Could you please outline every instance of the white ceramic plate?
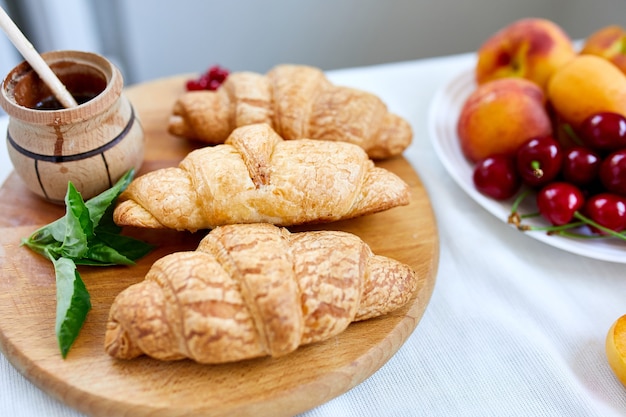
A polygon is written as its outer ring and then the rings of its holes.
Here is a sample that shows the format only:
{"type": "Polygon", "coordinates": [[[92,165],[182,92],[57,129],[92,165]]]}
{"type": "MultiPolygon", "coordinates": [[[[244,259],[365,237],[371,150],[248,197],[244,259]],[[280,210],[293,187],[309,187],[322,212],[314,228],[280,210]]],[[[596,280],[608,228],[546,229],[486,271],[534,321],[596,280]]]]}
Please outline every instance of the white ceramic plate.
{"type": "MultiPolygon", "coordinates": [[[[461,152],[456,130],[456,126],[462,105],[466,99],[476,87],[473,77],[473,69],[467,69],[454,78],[437,92],[431,104],[429,114],[429,129],[430,137],[436,152],[445,168],[459,186],[473,199],[484,208],[505,223],[507,227],[514,227],[507,224],[511,208],[512,201],[499,202],[483,195],[474,188],[472,180],[473,167],[461,152]]],[[[626,263],[626,242],[616,239],[581,239],[558,236],[552,236],[540,231],[524,232],[538,240],[550,245],[575,254],[605,261],[620,263],[626,263]]],[[[531,220],[524,220],[524,224],[545,226],[549,224],[539,217],[531,220]]],[[[521,213],[530,213],[534,211],[533,202],[529,201],[520,208],[521,213]]]]}

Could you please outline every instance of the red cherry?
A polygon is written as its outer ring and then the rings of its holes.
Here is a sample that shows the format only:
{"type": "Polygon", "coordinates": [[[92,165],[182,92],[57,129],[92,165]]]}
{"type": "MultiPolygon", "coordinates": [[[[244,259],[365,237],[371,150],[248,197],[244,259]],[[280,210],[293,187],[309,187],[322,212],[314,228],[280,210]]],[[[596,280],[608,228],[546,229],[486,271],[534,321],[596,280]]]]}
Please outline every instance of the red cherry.
{"type": "Polygon", "coordinates": [[[609,112],[601,112],[590,116],[584,120],[579,130],[580,137],[585,146],[600,151],[612,151],[626,147],[626,118],[619,113],[609,112]]]}
{"type": "Polygon", "coordinates": [[[559,143],[551,136],[544,136],[537,138],[533,138],[521,145],[516,154],[517,164],[517,169],[521,177],[523,182],[532,187],[540,187],[554,180],[561,170],[563,155],[559,143]]]}
{"type": "Polygon", "coordinates": [[[564,225],[571,222],[575,214],[584,205],[584,198],[583,194],[579,188],[569,183],[563,182],[553,182],[543,187],[537,194],[536,199],[538,208],[541,215],[553,225],[558,226],[564,225]]]}
{"type": "Polygon", "coordinates": [[[483,159],[476,164],[473,173],[473,181],[476,189],[483,194],[497,200],[505,200],[513,196],[519,189],[521,185],[521,181],[517,173],[514,159],[510,156],[498,154],[483,159]]]}
{"type": "Polygon", "coordinates": [[[600,166],[600,171],[599,173],[602,184],[606,189],[608,191],[622,196],[626,196],[626,149],[622,149],[612,153],[603,160],[600,166]]]}
{"type": "Polygon", "coordinates": [[[563,179],[576,185],[581,186],[589,185],[597,179],[601,161],[600,156],[592,150],[581,146],[576,146],[567,150],[564,154],[562,165],[562,171],[563,179]]]}
{"type": "MultiPolygon", "coordinates": [[[[589,198],[585,204],[583,212],[587,216],[592,220],[605,228],[618,232],[626,229],[626,201],[623,197],[609,193],[600,193],[589,198]]],[[[601,234],[608,234],[591,225],[590,228],[593,232],[601,234]]]]}
{"type": "Polygon", "coordinates": [[[207,73],[210,79],[215,80],[221,84],[221,83],[225,81],[225,80],[229,74],[228,70],[219,66],[220,65],[215,65],[210,68],[207,72],[207,73]]]}

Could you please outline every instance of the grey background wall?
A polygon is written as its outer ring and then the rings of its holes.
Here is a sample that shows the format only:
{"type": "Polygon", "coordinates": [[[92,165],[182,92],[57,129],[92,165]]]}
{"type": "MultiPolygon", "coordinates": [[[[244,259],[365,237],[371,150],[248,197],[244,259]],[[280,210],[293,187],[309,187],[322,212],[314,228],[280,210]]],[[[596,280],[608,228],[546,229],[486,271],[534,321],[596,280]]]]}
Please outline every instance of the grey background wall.
{"type": "Polygon", "coordinates": [[[18,18],[39,50],[70,48],[93,49],[115,59],[123,69],[128,84],[175,74],[201,71],[213,64],[220,64],[234,71],[245,70],[264,72],[274,65],[287,62],[315,65],[325,70],[423,58],[473,51],[490,35],[498,29],[519,18],[533,16],[549,18],[559,24],[575,39],[581,39],[603,26],[610,24],[626,25],[626,0],[245,0],[4,0],[18,18]]]}

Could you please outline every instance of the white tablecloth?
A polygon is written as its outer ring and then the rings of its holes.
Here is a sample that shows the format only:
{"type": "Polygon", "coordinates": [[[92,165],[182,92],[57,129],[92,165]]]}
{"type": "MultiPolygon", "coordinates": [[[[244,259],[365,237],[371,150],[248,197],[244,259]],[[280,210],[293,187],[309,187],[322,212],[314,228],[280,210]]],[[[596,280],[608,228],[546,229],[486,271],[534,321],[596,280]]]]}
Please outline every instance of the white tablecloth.
{"type": "MultiPolygon", "coordinates": [[[[626,416],[626,391],[613,375],[606,361],[604,344],[606,334],[613,321],[626,312],[626,265],[599,261],[571,254],[533,239],[509,227],[476,204],[453,181],[437,158],[428,136],[428,108],[434,95],[448,80],[473,62],[473,55],[455,56],[328,72],[332,81],[370,91],[380,96],[392,111],[407,118],[414,128],[414,142],[405,153],[426,186],[436,215],[440,237],[440,265],[435,289],[431,301],[419,326],[393,358],[371,377],[347,393],[304,414],[308,417],[337,416],[562,416],[599,417],[626,416]]],[[[4,356],[0,356],[0,416],[52,416],[67,417],[80,415],[35,387],[14,369],[4,356]]],[[[2,181],[11,169],[5,150],[0,151],[0,172],[2,181]]]]}

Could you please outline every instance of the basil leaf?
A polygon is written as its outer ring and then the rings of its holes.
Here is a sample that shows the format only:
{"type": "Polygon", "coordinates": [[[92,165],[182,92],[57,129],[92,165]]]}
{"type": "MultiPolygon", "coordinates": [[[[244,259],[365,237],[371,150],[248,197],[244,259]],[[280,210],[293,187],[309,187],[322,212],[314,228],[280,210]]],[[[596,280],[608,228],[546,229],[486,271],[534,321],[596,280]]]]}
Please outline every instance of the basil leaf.
{"type": "Polygon", "coordinates": [[[111,240],[115,241],[113,245],[103,242],[94,242],[90,243],[90,248],[83,258],[75,260],[76,265],[102,266],[123,265],[134,265],[136,260],[148,254],[154,247],[154,246],[132,238],[124,236],[111,235],[111,240]]]}
{"type": "Polygon", "coordinates": [[[92,242],[88,250],[83,259],[87,261],[96,261],[103,265],[112,265],[116,264],[121,265],[134,265],[134,261],[121,254],[113,248],[101,242],[92,242]]]}
{"type": "Polygon", "coordinates": [[[97,260],[84,257],[74,261],[77,266],[86,266],[103,267],[112,266],[119,265],[111,262],[107,262],[99,261],[97,260]]]}
{"type": "Polygon", "coordinates": [[[30,249],[43,256],[50,259],[55,259],[59,257],[62,250],[62,242],[58,242],[52,238],[49,242],[43,239],[39,239],[39,235],[32,234],[31,237],[22,239],[21,244],[30,248],[30,249]]]}
{"type": "Polygon", "coordinates": [[[66,219],[67,213],[66,215],[47,225],[42,227],[34,232],[26,239],[22,239],[22,243],[32,249],[36,250],[35,247],[40,246],[44,246],[52,244],[60,244],[64,241],[67,225],[66,219]]]}
{"type": "MultiPolygon", "coordinates": [[[[55,237],[55,233],[60,229],[62,229],[60,236],[63,236],[65,229],[65,224],[64,217],[37,230],[31,234],[28,239],[23,240],[23,243],[27,244],[38,245],[44,245],[60,241],[55,237]]],[[[62,238],[60,239],[62,242],[62,238]]]]}
{"type": "Polygon", "coordinates": [[[135,171],[130,170],[111,188],[86,202],[70,181],[65,198],[66,212],[64,216],[36,231],[27,238],[22,239],[22,244],[50,260],[54,264],[57,290],[56,334],[61,353],[65,357],[78,334],[91,307],[90,297],[76,268],[77,265],[107,266],[116,264],[129,265],[152,250],[153,246],[138,240],[118,234],[123,230],[113,222],[114,202],[132,180],[135,171]]]}
{"type": "Polygon", "coordinates": [[[117,225],[113,220],[113,214],[115,207],[114,203],[107,208],[104,214],[100,220],[94,232],[97,236],[103,232],[113,234],[118,234],[122,231],[122,227],[117,225]]]}
{"type": "Polygon", "coordinates": [[[137,239],[127,236],[102,231],[97,234],[96,238],[126,257],[131,260],[134,261],[139,259],[146,255],[153,250],[155,246],[137,239]]]}
{"type": "MultiPolygon", "coordinates": [[[[118,233],[123,229],[114,223],[112,214],[115,207],[112,203],[130,183],[134,175],[134,170],[130,169],[116,183],[113,187],[94,197],[84,203],[88,211],[94,229],[99,227],[112,233],[118,233]]],[[[62,242],[66,239],[68,213],[66,211],[66,215],[47,225],[37,230],[28,238],[22,240],[22,244],[30,247],[35,250],[38,245],[44,246],[55,242],[62,242]]],[[[70,185],[68,183],[68,193],[66,193],[66,205],[68,197],[75,201],[77,195],[69,196],[69,189],[70,185]]],[[[76,190],[72,184],[75,193],[76,190]]]]}
{"type": "Polygon", "coordinates": [[[71,182],[68,185],[68,189],[65,200],[66,205],[65,226],[65,232],[63,240],[62,252],[62,256],[73,258],[80,258],[87,252],[88,246],[88,240],[93,234],[93,224],[90,218],[88,210],[80,194],[76,189],[71,182]]]}
{"type": "MultiPolygon", "coordinates": [[[[98,195],[88,200],[86,204],[94,227],[97,227],[108,209],[112,209],[112,204],[123,190],[125,190],[132,180],[134,175],[134,169],[130,169],[118,180],[114,186],[98,195]]],[[[113,219],[111,215],[111,224],[113,219]]]]}
{"type": "Polygon", "coordinates": [[[87,314],[91,307],[90,297],[73,261],[63,257],[52,261],[54,266],[56,279],[56,294],[57,302],[55,330],[59,347],[63,358],[65,358],[71,346],[74,342],[85,320],[87,314]]]}

